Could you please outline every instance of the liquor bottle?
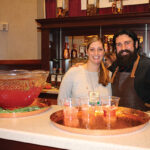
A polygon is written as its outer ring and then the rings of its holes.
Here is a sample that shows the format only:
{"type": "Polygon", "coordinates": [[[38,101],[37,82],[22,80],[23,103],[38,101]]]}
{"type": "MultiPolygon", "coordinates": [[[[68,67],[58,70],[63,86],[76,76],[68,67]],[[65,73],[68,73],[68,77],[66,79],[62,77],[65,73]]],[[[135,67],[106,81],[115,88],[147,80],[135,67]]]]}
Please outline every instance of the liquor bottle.
{"type": "Polygon", "coordinates": [[[59,89],[61,82],[63,77],[62,68],[59,68],[59,73],[57,75],[57,88],[59,89]]]}
{"type": "Polygon", "coordinates": [[[122,14],[123,8],[123,0],[114,0],[114,2],[112,4],[112,13],[115,14],[122,14]]]}
{"type": "Polygon", "coordinates": [[[77,53],[76,44],[73,44],[73,47],[71,51],[71,59],[73,59],[77,58],[77,53]]]}
{"type": "Polygon", "coordinates": [[[108,36],[104,36],[104,47],[105,53],[109,52],[110,48],[109,45],[108,36]]]}
{"type": "Polygon", "coordinates": [[[92,16],[98,14],[99,0],[87,0],[87,16],[92,16]]]}
{"type": "Polygon", "coordinates": [[[79,47],[79,58],[84,58],[86,54],[86,46],[83,44],[82,43],[79,47]]]}
{"type": "Polygon", "coordinates": [[[56,87],[56,68],[53,68],[53,73],[51,75],[51,83],[52,87],[56,87]]]}
{"type": "Polygon", "coordinates": [[[113,38],[110,38],[109,43],[109,51],[110,53],[114,52],[113,45],[113,38]]]}
{"type": "Polygon", "coordinates": [[[63,54],[63,58],[65,59],[69,59],[70,54],[69,53],[69,44],[67,43],[65,43],[65,46],[63,54]]]}

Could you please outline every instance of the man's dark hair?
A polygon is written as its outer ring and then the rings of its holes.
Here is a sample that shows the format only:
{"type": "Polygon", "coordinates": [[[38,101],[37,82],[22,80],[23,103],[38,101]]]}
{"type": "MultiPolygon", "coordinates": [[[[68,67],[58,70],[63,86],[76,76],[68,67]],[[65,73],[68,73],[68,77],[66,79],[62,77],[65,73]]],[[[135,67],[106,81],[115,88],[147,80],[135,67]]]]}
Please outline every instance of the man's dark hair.
{"type": "Polygon", "coordinates": [[[122,30],[118,32],[114,35],[113,40],[113,46],[115,51],[116,49],[116,38],[121,35],[128,35],[131,39],[132,37],[132,39],[134,42],[134,48],[137,41],[138,43],[137,52],[140,48],[139,39],[138,38],[136,34],[137,33],[132,32],[134,31],[126,30],[122,30]]]}

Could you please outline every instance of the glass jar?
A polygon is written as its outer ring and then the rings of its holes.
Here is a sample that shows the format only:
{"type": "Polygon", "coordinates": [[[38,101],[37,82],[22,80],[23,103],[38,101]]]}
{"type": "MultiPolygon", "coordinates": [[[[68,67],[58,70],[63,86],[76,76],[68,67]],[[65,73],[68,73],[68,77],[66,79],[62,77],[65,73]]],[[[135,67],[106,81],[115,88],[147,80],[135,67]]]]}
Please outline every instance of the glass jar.
{"type": "Polygon", "coordinates": [[[69,0],[56,0],[56,16],[57,18],[61,17],[65,17],[69,15],[69,0]]]}
{"type": "Polygon", "coordinates": [[[87,16],[91,16],[96,15],[98,14],[99,6],[99,0],[87,0],[87,16]]]}

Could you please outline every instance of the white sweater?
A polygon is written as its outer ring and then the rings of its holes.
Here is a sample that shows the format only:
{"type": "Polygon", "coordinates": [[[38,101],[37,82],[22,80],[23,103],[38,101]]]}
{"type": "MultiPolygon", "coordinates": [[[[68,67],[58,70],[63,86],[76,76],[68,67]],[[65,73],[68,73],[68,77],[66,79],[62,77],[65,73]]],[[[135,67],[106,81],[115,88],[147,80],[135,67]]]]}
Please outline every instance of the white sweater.
{"type": "Polygon", "coordinates": [[[85,70],[83,66],[78,66],[80,67],[73,67],[68,70],[65,74],[61,84],[60,86],[59,93],[57,101],[58,105],[61,105],[60,100],[64,98],[79,98],[88,97],[89,92],[92,91],[98,91],[100,94],[100,96],[111,96],[112,94],[111,86],[110,82],[107,86],[103,86],[103,85],[98,83],[98,73],[96,72],[90,72],[86,70],[85,70]]]}

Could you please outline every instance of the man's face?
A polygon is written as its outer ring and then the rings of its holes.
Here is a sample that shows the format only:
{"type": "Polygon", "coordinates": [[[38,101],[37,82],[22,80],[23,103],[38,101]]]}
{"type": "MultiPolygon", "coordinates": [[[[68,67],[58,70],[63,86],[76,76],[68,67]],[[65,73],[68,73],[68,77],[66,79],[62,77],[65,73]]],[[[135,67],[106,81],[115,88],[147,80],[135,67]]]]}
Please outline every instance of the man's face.
{"type": "Polygon", "coordinates": [[[125,50],[129,50],[130,52],[134,52],[134,43],[133,39],[129,37],[130,36],[123,34],[125,35],[119,35],[116,39],[116,46],[117,54],[120,53],[121,53],[122,56],[127,55],[128,55],[128,52],[123,51],[125,50]]]}
{"type": "Polygon", "coordinates": [[[127,66],[134,62],[135,60],[137,55],[136,52],[133,39],[128,36],[129,35],[124,34],[123,35],[119,35],[116,39],[116,52],[118,64],[120,66],[127,66]]]}

